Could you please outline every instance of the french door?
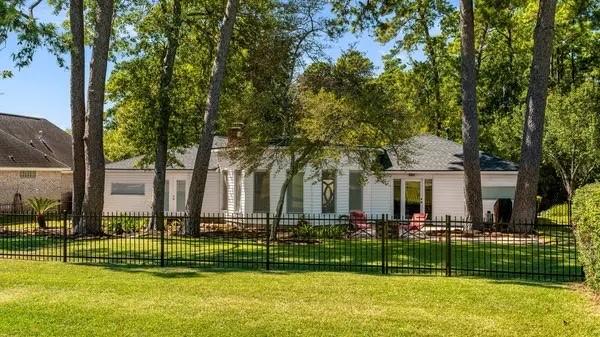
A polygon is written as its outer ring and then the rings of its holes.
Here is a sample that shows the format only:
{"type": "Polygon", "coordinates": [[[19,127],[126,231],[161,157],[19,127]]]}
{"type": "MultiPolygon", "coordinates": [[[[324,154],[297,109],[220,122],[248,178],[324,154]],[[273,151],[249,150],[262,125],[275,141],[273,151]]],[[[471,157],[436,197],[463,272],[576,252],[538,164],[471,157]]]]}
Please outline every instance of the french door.
{"type": "Polygon", "coordinates": [[[404,219],[411,219],[414,213],[424,213],[424,205],[422,196],[421,191],[421,180],[405,180],[404,197],[404,219]]]}
{"type": "Polygon", "coordinates": [[[187,195],[187,180],[185,176],[174,175],[169,178],[165,183],[165,212],[185,212],[186,199],[187,195]]]}
{"type": "Polygon", "coordinates": [[[433,185],[432,179],[421,179],[417,178],[403,179],[393,179],[393,208],[394,218],[399,219],[410,219],[416,213],[427,213],[429,218],[431,218],[432,209],[433,185]]]}

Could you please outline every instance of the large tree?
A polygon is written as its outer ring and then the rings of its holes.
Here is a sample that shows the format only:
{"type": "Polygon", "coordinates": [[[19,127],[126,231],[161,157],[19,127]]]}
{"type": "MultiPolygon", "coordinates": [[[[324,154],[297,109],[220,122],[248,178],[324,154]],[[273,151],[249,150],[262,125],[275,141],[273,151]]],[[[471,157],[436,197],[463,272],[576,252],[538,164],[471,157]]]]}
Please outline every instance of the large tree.
{"type": "Polygon", "coordinates": [[[427,131],[439,135],[444,135],[448,116],[448,111],[444,94],[445,81],[444,76],[444,63],[448,53],[447,43],[457,30],[453,26],[453,7],[445,0],[430,0],[408,1],[401,0],[381,1],[334,0],[332,6],[333,10],[336,15],[334,22],[336,31],[349,26],[353,32],[361,31],[370,28],[374,29],[376,38],[379,42],[386,43],[392,41],[396,44],[392,50],[392,55],[399,55],[401,51],[409,54],[410,64],[414,72],[427,79],[421,83],[418,93],[424,97],[419,107],[421,113],[425,115],[424,124],[427,131]],[[418,50],[423,52],[425,58],[419,57],[412,58],[411,54],[418,50]]]}
{"type": "Polygon", "coordinates": [[[94,22],[94,32],[92,54],[90,65],[90,75],[88,87],[88,99],[86,113],[86,126],[84,138],[85,149],[86,180],[83,213],[88,215],[79,227],[77,234],[96,234],[102,232],[101,220],[97,215],[102,214],[104,202],[105,164],[103,145],[103,130],[105,86],[113,13],[113,0],[97,0],[96,16],[94,22]]]}
{"type": "MultiPolygon", "coordinates": [[[[163,227],[163,218],[165,199],[165,179],[167,163],[169,122],[172,113],[171,98],[170,100],[172,85],[171,87],[175,65],[176,54],[179,46],[180,32],[182,21],[182,12],[180,0],[173,0],[171,12],[171,20],[166,23],[166,44],[159,82],[158,97],[158,113],[156,130],[157,130],[153,185],[154,189],[152,209],[156,219],[154,226],[159,229],[163,227]]],[[[165,1],[163,1],[160,7],[163,12],[167,12],[165,1]]]]}
{"type": "MultiPolygon", "coordinates": [[[[85,190],[85,161],[81,159],[85,157],[84,135],[85,131],[85,69],[84,28],[84,8],[83,0],[71,0],[69,8],[69,19],[71,36],[71,40],[70,92],[71,119],[73,171],[73,187],[72,210],[74,215],[81,215],[85,190]]],[[[75,217],[73,224],[75,232],[81,232],[78,228],[80,218],[75,217]]]]}
{"type": "Polygon", "coordinates": [[[600,88],[598,84],[591,81],[587,81],[567,94],[553,93],[548,97],[548,108],[546,118],[546,131],[544,137],[544,160],[550,164],[558,173],[568,200],[570,201],[576,189],[590,181],[596,173],[600,172],[600,88]]]}
{"type": "Polygon", "coordinates": [[[409,151],[406,142],[411,129],[403,126],[406,122],[405,114],[386,93],[385,86],[386,82],[374,75],[373,64],[357,51],[351,50],[343,54],[335,63],[315,62],[308,67],[288,92],[290,105],[284,106],[277,116],[251,113],[241,117],[245,124],[238,147],[229,150],[230,159],[236,162],[249,173],[259,168],[281,173],[285,176],[280,190],[270,235],[274,240],[288,189],[293,179],[301,172],[305,172],[305,179],[319,179],[322,170],[337,170],[335,162],[349,160],[362,170],[364,179],[368,174],[384,180],[383,168],[377,160],[384,149],[395,154],[398,162],[404,162],[409,151]]]}
{"type": "Polygon", "coordinates": [[[218,115],[218,111],[222,84],[225,73],[225,68],[231,38],[233,34],[233,29],[236,18],[239,0],[228,0],[225,14],[220,32],[219,41],[212,70],[210,86],[204,112],[204,122],[203,131],[199,143],[197,154],[194,165],[186,207],[186,211],[189,216],[182,226],[182,233],[188,235],[197,235],[202,209],[206,180],[218,115]]]}
{"type": "MultiPolygon", "coordinates": [[[[533,224],[537,215],[536,199],[539,176],[539,170],[542,157],[542,147],[544,122],[550,66],[556,7],[556,0],[540,0],[537,19],[534,34],[533,56],[530,71],[530,76],[521,146],[521,156],[516,188],[515,202],[511,221],[516,224],[533,224]]],[[[526,231],[531,229],[531,225],[515,226],[515,230],[526,231]]]]}
{"type": "Polygon", "coordinates": [[[461,39],[461,67],[462,101],[463,112],[462,117],[463,155],[464,171],[465,197],[468,215],[476,228],[482,223],[483,213],[481,190],[481,178],[480,171],[478,131],[479,127],[477,113],[476,82],[475,46],[473,0],[460,0],[460,7],[461,39]]]}

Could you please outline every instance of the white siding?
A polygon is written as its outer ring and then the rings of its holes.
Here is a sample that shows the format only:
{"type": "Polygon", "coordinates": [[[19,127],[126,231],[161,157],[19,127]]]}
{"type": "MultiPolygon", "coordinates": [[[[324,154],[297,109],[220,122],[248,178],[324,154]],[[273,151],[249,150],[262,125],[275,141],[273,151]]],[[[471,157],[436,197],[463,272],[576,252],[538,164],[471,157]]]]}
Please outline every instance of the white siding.
{"type": "MultiPolygon", "coordinates": [[[[151,212],[152,208],[153,192],[153,175],[152,171],[144,170],[106,170],[105,191],[104,212],[151,212]],[[125,195],[111,195],[111,183],[143,183],[145,186],[145,193],[143,196],[125,195]]],[[[213,171],[208,172],[204,197],[202,211],[206,213],[219,212],[220,193],[218,172],[213,171]]],[[[186,201],[189,191],[191,176],[191,171],[174,170],[172,171],[167,171],[166,178],[169,182],[169,204],[171,213],[176,210],[176,180],[186,180],[186,201]]]]}
{"type": "Polygon", "coordinates": [[[432,218],[441,218],[447,215],[454,217],[465,217],[465,212],[464,189],[464,184],[462,172],[458,172],[454,174],[442,173],[433,174],[433,205],[432,218]]]}
{"type": "MultiPolygon", "coordinates": [[[[393,179],[401,179],[404,183],[408,180],[421,180],[423,185],[425,179],[432,179],[433,184],[432,189],[432,218],[442,218],[447,215],[455,217],[466,217],[464,194],[463,172],[455,172],[393,172],[389,174],[384,182],[379,182],[373,177],[369,177],[363,188],[363,210],[371,216],[382,214],[393,215],[393,179]]],[[[304,214],[321,214],[321,189],[320,174],[316,174],[307,168],[304,175],[304,214]]],[[[336,186],[336,211],[337,215],[349,213],[349,171],[354,168],[346,166],[338,171],[336,186]]],[[[483,172],[482,177],[482,186],[516,186],[516,172],[483,172]]],[[[270,180],[270,212],[275,213],[281,187],[284,181],[286,173],[285,169],[271,171],[270,180]]],[[[254,179],[253,174],[249,174],[244,179],[242,195],[242,203],[244,212],[253,213],[254,179]]],[[[229,211],[234,212],[233,206],[234,194],[234,168],[228,168],[230,182],[230,199],[229,211]]],[[[484,213],[493,206],[493,202],[484,201],[484,213]]],[[[288,208],[284,202],[284,214],[288,208]]]]}
{"type": "Polygon", "coordinates": [[[147,212],[151,210],[153,190],[153,174],[151,171],[133,170],[125,170],[121,171],[107,170],[105,178],[105,189],[104,212],[118,213],[125,212],[147,212]],[[145,195],[111,195],[111,187],[112,183],[143,183],[145,186],[145,195]]]}

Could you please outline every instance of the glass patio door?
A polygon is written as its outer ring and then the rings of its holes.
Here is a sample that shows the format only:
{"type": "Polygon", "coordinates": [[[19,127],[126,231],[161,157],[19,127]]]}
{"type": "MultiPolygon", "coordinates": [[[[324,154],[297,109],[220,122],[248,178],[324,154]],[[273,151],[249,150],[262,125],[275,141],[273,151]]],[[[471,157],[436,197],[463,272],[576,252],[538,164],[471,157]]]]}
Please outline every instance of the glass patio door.
{"type": "Polygon", "coordinates": [[[405,219],[411,219],[414,213],[422,213],[422,203],[423,203],[421,191],[421,180],[405,180],[404,207],[404,215],[405,219]]]}

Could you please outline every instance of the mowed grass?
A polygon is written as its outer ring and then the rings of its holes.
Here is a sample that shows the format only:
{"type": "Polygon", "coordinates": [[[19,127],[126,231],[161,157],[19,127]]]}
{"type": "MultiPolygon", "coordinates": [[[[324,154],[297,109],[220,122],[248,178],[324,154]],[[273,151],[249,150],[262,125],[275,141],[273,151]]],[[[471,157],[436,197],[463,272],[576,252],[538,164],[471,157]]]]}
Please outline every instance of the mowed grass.
{"type": "Polygon", "coordinates": [[[296,272],[291,273],[223,270],[200,271],[192,269],[73,265],[54,262],[0,260],[0,336],[543,336],[600,336],[600,310],[584,292],[571,285],[559,285],[548,283],[526,283],[469,278],[382,276],[350,273],[296,272]]]}

